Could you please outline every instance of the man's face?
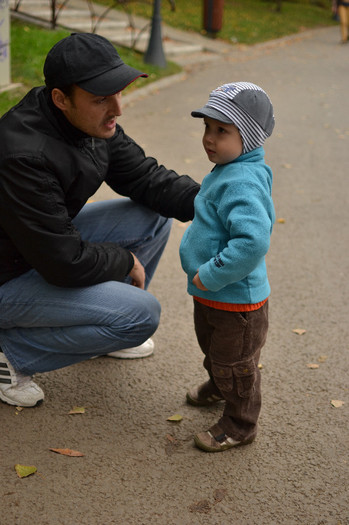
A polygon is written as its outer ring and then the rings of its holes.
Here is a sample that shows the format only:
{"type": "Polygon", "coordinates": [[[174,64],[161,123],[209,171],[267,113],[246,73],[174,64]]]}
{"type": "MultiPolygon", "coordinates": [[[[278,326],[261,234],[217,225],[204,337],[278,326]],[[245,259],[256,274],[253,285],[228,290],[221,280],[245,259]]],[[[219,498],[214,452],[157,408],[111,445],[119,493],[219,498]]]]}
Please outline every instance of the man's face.
{"type": "Polygon", "coordinates": [[[121,107],[121,92],[108,96],[96,96],[84,90],[75,85],[71,96],[64,95],[60,90],[55,90],[64,96],[59,98],[59,103],[56,102],[54,94],[53,97],[54,103],[61,109],[68,121],[76,128],[93,137],[106,139],[112,137],[115,133],[117,117],[121,116],[122,112],[121,107]]]}

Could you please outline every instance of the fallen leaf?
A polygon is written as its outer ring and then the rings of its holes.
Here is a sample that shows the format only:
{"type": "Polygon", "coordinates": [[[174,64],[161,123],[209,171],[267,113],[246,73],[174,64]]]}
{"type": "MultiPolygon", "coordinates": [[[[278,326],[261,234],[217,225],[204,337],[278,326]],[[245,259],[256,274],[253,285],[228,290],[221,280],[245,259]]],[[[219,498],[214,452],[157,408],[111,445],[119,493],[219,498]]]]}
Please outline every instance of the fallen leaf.
{"type": "Polygon", "coordinates": [[[325,362],[327,360],[328,356],[326,355],[321,355],[323,356],[319,356],[318,361],[321,363],[325,362]]]}
{"type": "Polygon", "coordinates": [[[34,466],[29,466],[18,464],[16,464],[15,467],[18,477],[23,478],[35,473],[37,470],[38,469],[34,466]]]}
{"type": "Polygon", "coordinates": [[[287,221],[283,218],[279,218],[278,220],[277,218],[277,223],[278,223],[282,224],[286,222],[287,221]]]}
{"type": "Polygon", "coordinates": [[[314,363],[311,363],[307,364],[307,367],[311,369],[317,369],[319,368],[319,364],[314,363]]]}
{"type": "Polygon", "coordinates": [[[259,363],[258,365],[258,369],[263,369],[263,364],[259,363]]]}
{"type": "Polygon", "coordinates": [[[167,418],[168,421],[178,422],[182,420],[184,418],[180,415],[178,414],[174,414],[176,415],[173,415],[167,418]]]}
{"type": "Polygon", "coordinates": [[[283,163],[282,166],[284,168],[289,169],[293,166],[291,164],[287,163],[283,163]]]}
{"type": "Polygon", "coordinates": [[[80,407],[76,406],[74,407],[70,410],[68,414],[81,414],[85,413],[85,407],[80,407]]]}
{"type": "Polygon", "coordinates": [[[16,412],[20,412],[23,411],[24,407],[18,406],[16,408],[16,412]]]}
{"type": "Polygon", "coordinates": [[[50,448],[48,449],[56,453],[73,457],[77,457],[84,456],[84,454],[78,451],[70,449],[50,448]]]}
{"type": "Polygon", "coordinates": [[[344,404],[344,402],[340,400],[331,400],[331,405],[336,408],[339,408],[343,406],[344,404]]]}
{"type": "Polygon", "coordinates": [[[297,328],[295,329],[293,329],[292,332],[296,333],[298,335],[302,335],[307,332],[306,331],[305,329],[297,328]]]}

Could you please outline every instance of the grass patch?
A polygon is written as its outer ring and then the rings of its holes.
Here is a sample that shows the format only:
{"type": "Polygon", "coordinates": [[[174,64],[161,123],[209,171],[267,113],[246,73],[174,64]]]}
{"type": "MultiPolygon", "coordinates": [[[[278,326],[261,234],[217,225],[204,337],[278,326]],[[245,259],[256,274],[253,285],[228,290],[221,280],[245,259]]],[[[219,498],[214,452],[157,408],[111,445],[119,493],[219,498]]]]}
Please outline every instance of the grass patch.
{"type": "Polygon", "coordinates": [[[22,83],[21,87],[0,94],[0,116],[20,100],[30,88],[44,83],[42,70],[45,57],[50,48],[59,40],[70,34],[66,31],[49,31],[15,20],[11,22],[11,82],[16,83],[22,83]]]}
{"type": "MultiPolygon", "coordinates": [[[[57,42],[71,33],[69,31],[59,30],[54,31],[45,29],[17,20],[11,20],[11,82],[16,83],[23,83],[20,88],[5,92],[0,94],[0,115],[4,114],[11,107],[15,104],[34,86],[44,85],[43,66],[47,54],[51,47],[57,42]]],[[[166,76],[179,72],[181,68],[172,62],[168,62],[166,69],[144,63],[142,54],[126,48],[122,48],[118,47],[118,51],[122,59],[131,66],[144,71],[150,76],[147,78],[140,78],[126,89],[128,93],[133,90],[166,76]]]]}
{"type": "MultiPolygon", "coordinates": [[[[220,39],[235,43],[254,44],[296,33],[305,29],[327,26],[335,23],[331,17],[331,7],[330,2],[304,0],[282,1],[281,13],[276,11],[276,2],[272,0],[224,0],[223,23],[222,29],[217,35],[220,39]]],[[[175,0],[176,8],[173,12],[169,1],[163,0],[161,6],[161,19],[168,25],[184,30],[205,34],[203,27],[202,13],[204,0],[175,0]]],[[[149,19],[152,15],[152,1],[133,1],[129,0],[123,8],[120,4],[117,9],[124,9],[135,15],[142,16],[149,19]]],[[[109,0],[100,0],[101,3],[108,4],[109,0]]]]}

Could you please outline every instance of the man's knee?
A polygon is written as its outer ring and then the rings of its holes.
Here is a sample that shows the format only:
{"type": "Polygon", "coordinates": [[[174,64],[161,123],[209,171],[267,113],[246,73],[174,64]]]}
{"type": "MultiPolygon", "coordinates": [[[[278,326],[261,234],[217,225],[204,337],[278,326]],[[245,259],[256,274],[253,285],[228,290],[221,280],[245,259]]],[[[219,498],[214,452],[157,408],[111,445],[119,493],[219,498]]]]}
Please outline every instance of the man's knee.
{"type": "Polygon", "coordinates": [[[127,323],[126,331],[129,333],[129,336],[142,340],[142,342],[154,334],[159,325],[161,312],[161,306],[158,300],[153,295],[145,291],[138,295],[139,301],[133,305],[133,310],[127,323]]]}

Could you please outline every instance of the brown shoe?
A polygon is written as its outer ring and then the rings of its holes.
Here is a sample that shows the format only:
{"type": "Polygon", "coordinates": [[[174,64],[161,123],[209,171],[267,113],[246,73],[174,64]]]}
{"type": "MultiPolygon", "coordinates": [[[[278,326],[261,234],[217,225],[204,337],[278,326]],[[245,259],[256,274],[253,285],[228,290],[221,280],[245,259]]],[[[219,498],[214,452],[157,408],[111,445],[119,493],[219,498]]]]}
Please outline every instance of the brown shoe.
{"type": "Polygon", "coordinates": [[[241,446],[249,444],[253,442],[256,436],[255,435],[245,440],[241,441],[236,441],[231,437],[226,434],[218,424],[212,426],[209,430],[200,433],[194,436],[194,441],[197,447],[207,452],[217,452],[226,450],[234,447],[241,446]]]}
{"type": "Polygon", "coordinates": [[[223,400],[223,397],[220,395],[218,390],[212,382],[213,381],[209,380],[199,386],[192,389],[187,392],[186,397],[187,403],[196,406],[208,406],[216,403],[223,400]]]}

